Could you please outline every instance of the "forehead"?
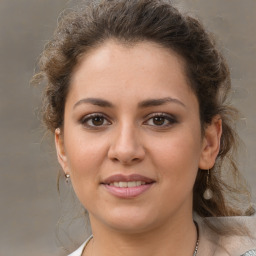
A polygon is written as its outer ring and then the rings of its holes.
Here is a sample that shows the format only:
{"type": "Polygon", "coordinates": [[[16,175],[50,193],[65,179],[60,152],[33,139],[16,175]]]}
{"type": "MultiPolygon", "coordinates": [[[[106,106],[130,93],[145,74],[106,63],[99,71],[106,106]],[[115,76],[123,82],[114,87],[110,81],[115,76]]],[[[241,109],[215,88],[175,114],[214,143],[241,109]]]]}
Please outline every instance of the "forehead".
{"type": "MultiPolygon", "coordinates": [[[[85,69],[92,70],[98,72],[105,71],[109,72],[114,71],[120,71],[122,67],[127,71],[132,70],[130,69],[141,67],[141,71],[145,71],[150,68],[156,70],[160,69],[167,64],[174,64],[171,68],[176,70],[184,72],[182,75],[186,74],[185,73],[185,62],[183,58],[177,53],[173,49],[168,49],[159,44],[149,41],[144,41],[130,44],[126,43],[125,44],[116,40],[107,40],[102,44],[90,50],[80,57],[77,65],[73,72],[72,81],[74,81],[74,77],[78,77],[81,70],[85,71],[85,69]],[[117,67],[117,70],[113,70],[114,67],[117,67]]],[[[178,71],[177,74],[181,74],[178,71]]]]}
{"type": "Polygon", "coordinates": [[[135,97],[144,96],[148,98],[157,97],[166,97],[166,93],[176,94],[180,97],[193,93],[189,85],[185,71],[185,61],[177,53],[158,44],[151,42],[141,42],[128,46],[112,40],[109,40],[100,46],[95,48],[87,53],[80,59],[79,63],[73,73],[71,81],[70,93],[78,99],[81,95],[94,98],[96,94],[101,97],[112,96],[119,91],[123,92],[123,96],[127,98],[128,96],[135,97]]]}

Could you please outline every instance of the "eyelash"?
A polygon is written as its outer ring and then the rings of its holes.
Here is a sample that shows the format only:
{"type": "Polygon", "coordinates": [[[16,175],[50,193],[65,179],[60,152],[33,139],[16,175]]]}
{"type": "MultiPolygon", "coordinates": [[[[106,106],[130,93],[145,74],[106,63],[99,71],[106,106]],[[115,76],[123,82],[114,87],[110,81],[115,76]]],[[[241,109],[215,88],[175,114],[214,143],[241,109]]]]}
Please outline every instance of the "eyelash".
{"type": "MultiPolygon", "coordinates": [[[[165,113],[154,113],[147,116],[147,120],[143,122],[143,125],[148,125],[153,127],[162,128],[166,128],[173,125],[173,124],[177,123],[177,119],[173,116],[165,113]],[[164,123],[159,125],[153,124],[149,124],[149,122],[151,119],[153,123],[154,122],[154,118],[162,118],[164,122],[164,123]]],[[[105,127],[112,124],[104,114],[100,113],[95,113],[84,116],[85,117],[81,118],[80,123],[84,126],[89,129],[99,129],[103,127],[105,127]],[[94,123],[89,124],[89,122],[93,122],[93,118],[94,120],[96,118],[100,118],[103,123],[98,125],[92,124],[94,123]]]]}
{"type": "Polygon", "coordinates": [[[153,126],[160,128],[165,128],[171,126],[176,123],[177,123],[177,119],[173,116],[165,113],[155,113],[150,115],[149,114],[148,119],[142,124],[148,124],[148,125],[153,126]],[[154,118],[163,118],[164,123],[159,125],[153,124],[149,124],[148,123],[151,119],[153,123],[154,118]]]}
{"type": "Polygon", "coordinates": [[[92,113],[94,114],[90,114],[83,117],[80,121],[81,124],[87,128],[91,129],[95,129],[104,127],[111,124],[111,123],[106,116],[100,113],[92,113]],[[103,120],[104,123],[100,125],[91,124],[87,124],[91,121],[92,123],[94,118],[95,119],[96,118],[104,119],[103,120]],[[106,121],[107,123],[107,124],[105,123],[106,121]]]}

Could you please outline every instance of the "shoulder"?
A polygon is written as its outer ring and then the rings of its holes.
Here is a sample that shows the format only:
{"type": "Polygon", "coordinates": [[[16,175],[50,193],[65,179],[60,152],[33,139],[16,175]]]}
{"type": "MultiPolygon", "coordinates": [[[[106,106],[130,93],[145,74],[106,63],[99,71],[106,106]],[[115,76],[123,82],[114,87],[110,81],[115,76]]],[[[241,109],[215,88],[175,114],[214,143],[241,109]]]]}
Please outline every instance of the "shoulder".
{"type": "Polygon", "coordinates": [[[208,247],[210,246],[214,248],[215,254],[213,255],[220,256],[245,256],[256,255],[256,215],[251,216],[228,217],[210,218],[206,218],[200,221],[200,226],[202,231],[203,239],[208,247]],[[225,226],[232,227],[235,229],[246,229],[250,231],[251,236],[239,235],[219,236],[213,232],[206,226],[205,222],[212,224],[218,228],[220,228],[225,225],[225,226]]]}
{"type": "Polygon", "coordinates": [[[83,251],[86,246],[92,238],[93,236],[91,235],[77,250],[67,256],[82,256],[83,251]]]}
{"type": "Polygon", "coordinates": [[[254,255],[256,256],[256,215],[252,215],[254,216],[238,217],[229,217],[226,221],[231,222],[229,223],[235,222],[239,224],[241,228],[247,228],[250,232],[250,236],[236,236],[224,237],[220,240],[222,240],[222,244],[226,246],[227,250],[228,250],[233,253],[230,255],[238,255],[245,256],[254,255]]]}
{"type": "Polygon", "coordinates": [[[242,256],[254,256],[255,255],[256,256],[256,249],[254,250],[255,249],[251,250],[250,250],[241,255],[242,256]]]}

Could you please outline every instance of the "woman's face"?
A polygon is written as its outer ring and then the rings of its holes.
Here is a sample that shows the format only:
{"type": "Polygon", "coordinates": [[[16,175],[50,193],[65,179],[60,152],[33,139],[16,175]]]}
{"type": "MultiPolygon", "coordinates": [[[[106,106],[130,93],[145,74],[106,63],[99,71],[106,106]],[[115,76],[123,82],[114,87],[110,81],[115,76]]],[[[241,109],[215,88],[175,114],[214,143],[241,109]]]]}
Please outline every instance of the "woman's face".
{"type": "Polygon", "coordinates": [[[92,224],[129,232],[149,230],[165,223],[172,218],[178,219],[187,216],[192,216],[192,191],[198,168],[207,169],[211,163],[207,160],[209,143],[207,137],[202,137],[199,115],[199,105],[196,97],[190,88],[184,72],[184,64],[182,59],[174,53],[153,43],[143,42],[129,48],[113,41],[108,42],[84,56],[79,65],[74,72],[65,106],[64,127],[62,136],[56,131],[56,143],[59,160],[65,172],[70,174],[74,189],[79,199],[89,213],[92,224]]]}

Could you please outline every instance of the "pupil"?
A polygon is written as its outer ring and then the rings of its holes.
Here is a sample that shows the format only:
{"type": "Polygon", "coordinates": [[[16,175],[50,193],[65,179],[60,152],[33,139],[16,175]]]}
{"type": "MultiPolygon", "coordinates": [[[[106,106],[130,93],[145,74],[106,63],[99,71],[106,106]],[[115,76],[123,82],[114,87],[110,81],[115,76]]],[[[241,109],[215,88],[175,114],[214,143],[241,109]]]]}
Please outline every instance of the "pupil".
{"type": "Polygon", "coordinates": [[[153,120],[155,125],[163,125],[165,120],[163,117],[154,117],[154,119],[153,120]]]}
{"type": "Polygon", "coordinates": [[[104,120],[103,119],[102,117],[94,117],[92,121],[95,126],[97,126],[102,125],[104,120]]]}

